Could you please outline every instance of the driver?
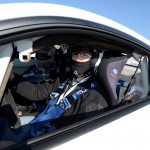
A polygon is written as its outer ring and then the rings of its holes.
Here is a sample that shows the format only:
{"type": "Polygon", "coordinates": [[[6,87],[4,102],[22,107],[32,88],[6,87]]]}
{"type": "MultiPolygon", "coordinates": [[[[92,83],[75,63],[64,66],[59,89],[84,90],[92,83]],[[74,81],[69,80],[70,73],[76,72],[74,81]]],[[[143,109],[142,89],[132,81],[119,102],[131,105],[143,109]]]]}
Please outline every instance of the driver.
{"type": "MultiPolygon", "coordinates": [[[[94,70],[96,64],[92,62],[93,56],[96,56],[92,49],[87,48],[89,47],[82,46],[78,46],[73,48],[72,47],[71,53],[68,55],[71,55],[71,59],[69,61],[69,65],[70,69],[67,73],[65,72],[66,68],[61,74],[53,83],[49,83],[49,82],[33,84],[25,80],[16,74],[13,73],[10,78],[9,86],[10,86],[12,91],[17,93],[24,97],[25,97],[30,101],[40,101],[46,98],[50,98],[50,94],[58,90],[59,86],[67,80],[65,87],[68,87],[64,89],[66,92],[75,84],[77,85],[75,89],[74,89],[68,94],[71,95],[78,89],[88,89],[89,87],[90,91],[82,95],[77,102],[74,103],[72,107],[63,114],[65,116],[73,116],[79,113],[79,117],[73,117],[73,119],[68,119],[67,124],[71,124],[69,123],[78,120],[88,117],[86,116],[92,112],[99,110],[104,111],[108,108],[107,100],[106,102],[107,96],[105,93],[102,88],[97,86],[91,89],[92,84],[96,81],[96,78],[94,70]]],[[[61,92],[60,95],[62,94],[61,92]]],[[[64,117],[67,118],[69,117],[64,117]]]]}
{"type": "MultiPolygon", "coordinates": [[[[21,75],[25,80],[30,82],[31,83],[35,84],[44,82],[48,82],[51,83],[58,75],[60,67],[60,64],[58,64],[56,59],[55,58],[55,48],[52,46],[48,46],[50,47],[44,47],[37,50],[35,60],[35,65],[33,65],[21,75]]],[[[24,97],[17,93],[13,91],[12,90],[12,94],[17,104],[18,112],[19,115],[22,115],[23,113],[32,112],[41,112],[46,106],[46,100],[48,99],[44,99],[40,101],[34,101],[36,102],[30,101],[25,97],[24,97]],[[21,102],[20,100],[21,98],[21,102]]]]}

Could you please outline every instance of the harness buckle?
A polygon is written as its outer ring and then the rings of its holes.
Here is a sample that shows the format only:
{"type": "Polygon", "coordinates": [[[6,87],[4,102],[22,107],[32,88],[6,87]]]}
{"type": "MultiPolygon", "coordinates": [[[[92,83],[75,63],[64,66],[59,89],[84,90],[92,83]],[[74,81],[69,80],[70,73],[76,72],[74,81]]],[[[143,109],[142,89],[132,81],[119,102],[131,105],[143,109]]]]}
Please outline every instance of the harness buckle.
{"type": "Polygon", "coordinates": [[[63,98],[60,103],[59,105],[61,108],[66,110],[67,109],[71,107],[71,105],[68,99],[67,98],[63,98]]]}
{"type": "Polygon", "coordinates": [[[58,95],[59,97],[59,93],[56,92],[52,92],[50,95],[51,100],[52,99],[57,97],[58,95]]]}

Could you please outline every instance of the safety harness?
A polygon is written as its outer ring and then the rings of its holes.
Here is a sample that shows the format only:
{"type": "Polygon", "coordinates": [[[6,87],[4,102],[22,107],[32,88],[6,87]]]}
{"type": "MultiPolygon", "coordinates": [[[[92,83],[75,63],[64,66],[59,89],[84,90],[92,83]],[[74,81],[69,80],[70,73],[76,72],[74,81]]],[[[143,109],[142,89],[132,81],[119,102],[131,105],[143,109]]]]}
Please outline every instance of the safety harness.
{"type": "Polygon", "coordinates": [[[50,132],[55,131],[55,128],[54,121],[62,116],[62,114],[72,106],[74,102],[78,100],[83,94],[96,87],[97,86],[96,82],[91,83],[91,87],[88,88],[90,89],[81,89],[76,91],[73,95],[69,96],[70,93],[74,91],[77,86],[82,83],[85,82],[96,72],[99,65],[103,56],[103,50],[99,55],[96,61],[95,63],[94,61],[94,72],[87,76],[84,76],[83,79],[79,80],[76,79],[77,82],[74,82],[73,78],[70,83],[70,79],[66,80],[58,89],[61,89],[58,91],[63,91],[63,93],[59,92],[52,92],[50,95],[51,99],[46,108],[40,115],[36,117],[29,123],[31,127],[31,136],[34,137],[50,132]]]}
{"type": "Polygon", "coordinates": [[[78,83],[74,82],[71,83],[71,88],[70,85],[70,80],[67,80],[59,86],[59,90],[57,91],[64,91],[64,92],[60,94],[59,92],[52,92],[50,95],[51,99],[46,108],[40,115],[35,118],[30,122],[31,130],[31,135],[32,137],[36,137],[45,133],[55,131],[55,128],[54,121],[62,116],[63,113],[72,106],[74,102],[78,100],[83,94],[96,87],[97,86],[96,82],[92,82],[91,85],[92,86],[88,88],[90,89],[82,89],[78,90],[73,94],[69,96],[68,95],[80,84],[87,81],[90,77],[91,79],[91,75],[85,78],[84,78],[79,82],[78,83]]]}
{"type": "Polygon", "coordinates": [[[34,66],[27,71],[27,72],[22,75],[24,79],[30,82],[35,84],[38,83],[42,82],[43,81],[52,81],[54,80],[50,78],[50,73],[55,70],[56,70],[56,67],[50,66],[52,67],[40,67],[34,66]]]}

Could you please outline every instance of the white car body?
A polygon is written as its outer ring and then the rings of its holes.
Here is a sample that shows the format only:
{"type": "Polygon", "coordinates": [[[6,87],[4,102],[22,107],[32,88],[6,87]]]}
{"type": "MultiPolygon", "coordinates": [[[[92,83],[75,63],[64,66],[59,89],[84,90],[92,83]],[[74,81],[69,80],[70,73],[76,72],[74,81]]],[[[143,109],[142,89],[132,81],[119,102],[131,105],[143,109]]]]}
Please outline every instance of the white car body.
{"type": "Polygon", "coordinates": [[[150,132],[149,128],[150,126],[149,115],[150,111],[150,107],[149,105],[139,110],[125,116],[99,128],[89,132],[89,133],[83,135],[56,147],[52,149],[57,150],[65,149],[68,150],[72,147],[91,150],[92,149],[114,150],[122,150],[131,149],[142,150],[140,149],[146,150],[150,148],[149,138],[150,132]]]}
{"type": "Polygon", "coordinates": [[[20,18],[34,16],[55,16],[68,17],[86,20],[89,20],[98,23],[106,25],[124,32],[135,37],[149,45],[150,45],[150,41],[145,38],[139,34],[128,28],[116,22],[99,15],[83,10],[67,6],[63,6],[54,4],[47,4],[35,3],[25,4],[27,3],[20,4],[14,3],[16,4],[1,4],[0,7],[0,11],[1,15],[3,13],[6,15],[1,16],[0,20],[11,19],[16,18],[20,18]],[[27,11],[25,8],[25,10],[21,7],[28,8],[27,11]]]}
{"type": "MultiPolygon", "coordinates": [[[[109,122],[99,127],[93,128],[86,133],[76,137],[70,140],[66,140],[62,143],[55,144],[55,146],[49,149],[58,150],[82,149],[90,150],[92,149],[113,150],[129,150],[133,149],[138,150],[150,150],[150,145],[149,141],[150,137],[150,104],[149,106],[150,101],[147,100],[146,104],[142,106],[138,109],[134,111],[127,113],[124,116],[109,122]]],[[[0,21],[2,21],[16,18],[33,17],[38,16],[42,17],[43,16],[51,16],[66,17],[79,19],[93,22],[107,26],[120,31],[146,44],[146,45],[150,46],[150,41],[139,34],[124,26],[111,20],[96,14],[86,11],[71,7],[52,4],[30,3],[15,3],[13,4],[0,4],[0,21]]],[[[0,79],[0,85],[2,86],[3,81],[7,68],[8,64],[10,60],[10,57],[3,57],[9,55],[13,52],[8,50],[5,54],[5,46],[0,48],[3,49],[4,54],[0,51],[0,66],[1,70],[0,79]]],[[[42,145],[38,148],[42,149],[42,145]]],[[[28,49],[30,49],[30,45],[28,49]]],[[[113,117],[115,118],[115,114],[113,117]]],[[[0,33],[1,35],[1,28],[0,33]]],[[[11,23],[10,26],[11,28],[11,23]]],[[[28,142],[31,143],[33,142],[28,142]]]]}

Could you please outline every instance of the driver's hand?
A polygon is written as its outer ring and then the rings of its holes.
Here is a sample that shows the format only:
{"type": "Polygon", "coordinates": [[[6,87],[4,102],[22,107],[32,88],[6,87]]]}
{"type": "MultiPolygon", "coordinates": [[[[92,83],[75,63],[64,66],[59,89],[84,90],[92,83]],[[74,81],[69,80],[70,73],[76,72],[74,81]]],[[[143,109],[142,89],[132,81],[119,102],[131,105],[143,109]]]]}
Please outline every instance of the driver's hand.
{"type": "Polygon", "coordinates": [[[125,96],[125,101],[129,101],[133,99],[133,98],[136,94],[136,92],[132,93],[131,95],[125,96]]]}
{"type": "Polygon", "coordinates": [[[132,86],[130,89],[130,90],[125,96],[125,101],[129,101],[133,99],[132,98],[136,95],[136,86],[132,86]]]}

